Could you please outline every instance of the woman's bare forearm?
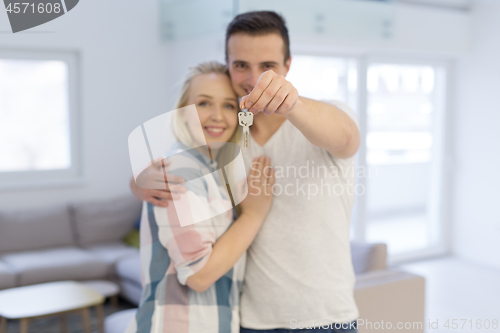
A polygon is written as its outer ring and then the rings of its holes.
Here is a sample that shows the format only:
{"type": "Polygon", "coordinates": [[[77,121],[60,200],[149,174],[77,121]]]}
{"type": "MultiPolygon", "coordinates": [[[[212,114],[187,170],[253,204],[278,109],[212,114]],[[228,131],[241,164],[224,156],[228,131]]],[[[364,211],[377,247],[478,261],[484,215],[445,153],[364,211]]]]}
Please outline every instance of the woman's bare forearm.
{"type": "Polygon", "coordinates": [[[213,246],[212,252],[207,262],[203,268],[188,278],[186,283],[190,288],[199,292],[203,292],[231,269],[248,248],[255,237],[261,226],[264,218],[259,216],[242,213],[226,232],[221,236],[213,246]]]}

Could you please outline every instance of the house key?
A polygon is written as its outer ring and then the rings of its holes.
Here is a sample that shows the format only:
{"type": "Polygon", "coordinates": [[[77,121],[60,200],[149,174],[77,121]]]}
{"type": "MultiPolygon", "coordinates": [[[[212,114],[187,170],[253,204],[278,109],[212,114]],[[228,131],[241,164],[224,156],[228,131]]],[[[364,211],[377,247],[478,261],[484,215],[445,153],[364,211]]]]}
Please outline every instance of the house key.
{"type": "Polygon", "coordinates": [[[244,147],[248,149],[249,132],[249,128],[253,123],[253,113],[248,111],[248,109],[246,109],[238,113],[239,124],[244,127],[243,128],[243,135],[244,147]]]}

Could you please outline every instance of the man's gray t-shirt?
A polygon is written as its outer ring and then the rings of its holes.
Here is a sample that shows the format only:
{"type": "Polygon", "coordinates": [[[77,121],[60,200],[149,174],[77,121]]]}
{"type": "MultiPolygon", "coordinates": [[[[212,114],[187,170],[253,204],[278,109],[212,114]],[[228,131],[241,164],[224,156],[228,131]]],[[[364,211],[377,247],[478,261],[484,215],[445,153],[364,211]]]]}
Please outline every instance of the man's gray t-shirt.
{"type": "MultiPolygon", "coordinates": [[[[343,159],[335,158],[325,150],[310,143],[299,130],[286,120],[264,146],[259,146],[250,135],[248,148],[242,148],[248,174],[253,158],[264,154],[269,157],[276,172],[276,180],[273,190],[275,194],[272,206],[261,228],[247,253],[247,264],[241,299],[241,327],[255,329],[292,328],[300,323],[349,322],[359,317],[353,295],[355,278],[351,260],[349,232],[355,185],[354,157],[343,159]]],[[[356,114],[343,102],[331,102],[342,110],[358,125],[356,114]]]]}

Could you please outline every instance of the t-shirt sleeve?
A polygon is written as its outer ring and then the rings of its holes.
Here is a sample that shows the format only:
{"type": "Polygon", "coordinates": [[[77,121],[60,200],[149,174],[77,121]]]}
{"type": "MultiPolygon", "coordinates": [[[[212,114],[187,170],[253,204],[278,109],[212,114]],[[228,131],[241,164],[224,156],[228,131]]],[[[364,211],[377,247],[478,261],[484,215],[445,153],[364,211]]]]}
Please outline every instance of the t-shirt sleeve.
{"type": "Polygon", "coordinates": [[[359,131],[359,121],[356,113],[350,106],[343,102],[336,100],[325,100],[324,102],[331,104],[337,107],[349,116],[349,117],[356,125],[359,131]]]}

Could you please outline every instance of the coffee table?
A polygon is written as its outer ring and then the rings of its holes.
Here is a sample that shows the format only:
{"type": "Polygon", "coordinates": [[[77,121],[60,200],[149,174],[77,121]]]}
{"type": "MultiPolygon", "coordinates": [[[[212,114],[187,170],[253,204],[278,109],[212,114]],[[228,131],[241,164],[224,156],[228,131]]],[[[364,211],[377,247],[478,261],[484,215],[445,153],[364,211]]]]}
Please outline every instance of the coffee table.
{"type": "Polygon", "coordinates": [[[98,325],[100,333],[104,333],[103,320],[103,311],[102,304],[105,298],[100,294],[91,288],[81,283],[74,281],[60,281],[6,289],[0,291],[0,333],[7,333],[7,319],[11,319],[20,320],[20,333],[28,333],[29,321],[34,318],[56,315],[60,315],[62,333],[67,331],[65,315],[70,312],[78,311],[82,315],[84,330],[87,333],[91,333],[91,329],[90,308],[95,306],[98,319],[98,325]]]}
{"type": "Polygon", "coordinates": [[[110,298],[110,303],[114,308],[118,307],[118,294],[120,293],[120,289],[119,285],[111,281],[105,280],[88,280],[80,282],[82,283],[98,292],[106,298],[110,298]]]}

